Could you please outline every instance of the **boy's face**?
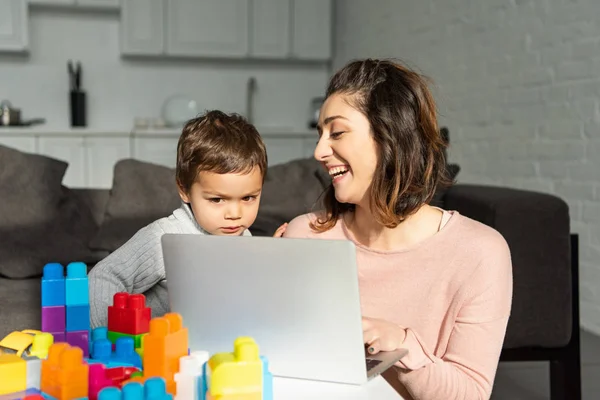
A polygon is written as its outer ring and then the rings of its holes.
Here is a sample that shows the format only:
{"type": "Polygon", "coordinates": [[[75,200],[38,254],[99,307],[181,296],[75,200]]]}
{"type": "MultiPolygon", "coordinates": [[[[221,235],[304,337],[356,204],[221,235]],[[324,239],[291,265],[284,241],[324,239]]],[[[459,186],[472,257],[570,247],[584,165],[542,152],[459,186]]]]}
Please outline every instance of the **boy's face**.
{"type": "Polygon", "coordinates": [[[187,194],[180,189],[180,196],[183,201],[190,204],[197,222],[204,230],[214,235],[224,235],[239,236],[254,223],[258,211],[263,182],[263,177],[259,167],[255,167],[250,173],[240,174],[233,173],[221,174],[201,171],[187,194]]]}

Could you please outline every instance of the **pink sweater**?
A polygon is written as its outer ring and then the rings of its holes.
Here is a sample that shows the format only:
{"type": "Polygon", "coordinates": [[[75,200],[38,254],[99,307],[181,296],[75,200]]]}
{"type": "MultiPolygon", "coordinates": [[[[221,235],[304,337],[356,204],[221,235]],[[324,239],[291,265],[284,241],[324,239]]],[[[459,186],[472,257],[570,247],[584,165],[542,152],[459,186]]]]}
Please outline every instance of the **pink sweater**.
{"type": "Polygon", "coordinates": [[[386,319],[406,329],[407,335],[402,346],[409,350],[409,355],[384,375],[406,400],[466,400],[489,399],[510,312],[512,296],[512,269],[509,249],[503,237],[494,229],[454,212],[446,213],[447,221],[440,231],[416,246],[396,251],[374,251],[356,242],[341,219],[331,231],[318,234],[309,228],[309,218],[315,218],[312,214],[303,215],[291,220],[284,237],[353,240],[356,245],[362,314],[367,317],[386,319]]]}

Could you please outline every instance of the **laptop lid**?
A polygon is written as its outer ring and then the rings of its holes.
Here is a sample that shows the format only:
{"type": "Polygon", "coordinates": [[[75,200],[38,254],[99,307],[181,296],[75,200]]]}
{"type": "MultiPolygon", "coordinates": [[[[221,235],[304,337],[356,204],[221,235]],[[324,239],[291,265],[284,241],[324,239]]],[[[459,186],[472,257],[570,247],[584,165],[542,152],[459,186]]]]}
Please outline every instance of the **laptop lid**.
{"type": "Polygon", "coordinates": [[[286,239],[266,237],[230,237],[184,234],[165,234],[162,238],[163,252],[171,310],[181,314],[189,331],[190,349],[214,352],[230,351],[237,336],[251,336],[257,341],[261,354],[268,358],[271,372],[277,376],[299,378],[356,384],[364,383],[367,379],[362,330],[355,246],[351,241],[337,240],[286,239]]]}

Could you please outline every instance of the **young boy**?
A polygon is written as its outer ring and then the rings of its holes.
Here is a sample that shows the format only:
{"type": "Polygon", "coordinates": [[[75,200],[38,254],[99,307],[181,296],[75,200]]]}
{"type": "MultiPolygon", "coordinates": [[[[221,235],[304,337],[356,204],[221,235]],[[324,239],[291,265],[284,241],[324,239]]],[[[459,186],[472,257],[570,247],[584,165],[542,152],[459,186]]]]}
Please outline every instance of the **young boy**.
{"type": "MultiPolygon", "coordinates": [[[[162,218],[141,229],[126,243],[95,266],[89,276],[91,327],[107,326],[107,311],[116,292],[145,293],[147,306],[151,307],[153,317],[164,315],[169,309],[165,272],[161,244],[162,234],[170,233],[203,234],[237,236],[250,234],[248,229],[256,220],[263,183],[267,168],[267,158],[265,146],[255,127],[238,115],[228,115],[219,111],[211,111],[200,117],[190,120],[184,127],[177,146],[176,182],[183,205],[168,217],[162,218]]],[[[273,236],[281,237],[285,228],[284,223],[273,236]]]]}

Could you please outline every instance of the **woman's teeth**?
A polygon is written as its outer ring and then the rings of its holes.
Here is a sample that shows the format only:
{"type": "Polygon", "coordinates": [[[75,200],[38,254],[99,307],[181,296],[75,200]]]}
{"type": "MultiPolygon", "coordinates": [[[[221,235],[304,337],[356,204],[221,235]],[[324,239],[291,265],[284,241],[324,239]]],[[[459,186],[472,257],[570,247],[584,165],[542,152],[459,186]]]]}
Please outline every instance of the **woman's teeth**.
{"type": "Polygon", "coordinates": [[[346,167],[337,167],[329,169],[329,173],[332,177],[340,175],[346,172],[348,172],[348,168],[346,167]]]}

